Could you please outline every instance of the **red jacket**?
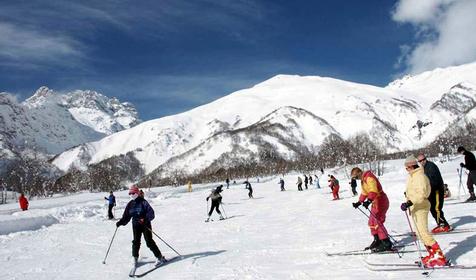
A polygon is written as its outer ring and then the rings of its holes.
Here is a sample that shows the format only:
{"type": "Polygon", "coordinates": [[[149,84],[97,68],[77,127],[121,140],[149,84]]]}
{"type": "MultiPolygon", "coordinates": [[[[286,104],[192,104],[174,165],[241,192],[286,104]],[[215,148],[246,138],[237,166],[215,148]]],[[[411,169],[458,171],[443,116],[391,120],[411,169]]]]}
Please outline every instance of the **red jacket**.
{"type": "Polygon", "coordinates": [[[27,198],[23,195],[21,196],[20,196],[19,200],[20,208],[23,210],[27,210],[28,208],[29,203],[28,202],[27,198]]]}

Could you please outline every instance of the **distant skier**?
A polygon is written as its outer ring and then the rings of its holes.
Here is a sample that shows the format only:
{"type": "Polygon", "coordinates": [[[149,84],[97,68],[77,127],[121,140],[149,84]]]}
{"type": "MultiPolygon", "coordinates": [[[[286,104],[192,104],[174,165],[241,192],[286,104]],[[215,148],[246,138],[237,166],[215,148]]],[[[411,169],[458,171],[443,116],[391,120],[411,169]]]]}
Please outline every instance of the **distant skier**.
{"type": "Polygon", "coordinates": [[[211,200],[211,207],[208,213],[208,217],[206,221],[204,222],[209,222],[214,209],[216,210],[216,211],[220,216],[220,220],[223,220],[224,218],[221,213],[219,209],[219,206],[222,202],[222,198],[221,194],[223,185],[219,185],[221,186],[216,187],[206,199],[208,201],[210,198],[211,200]]]}
{"type": "Polygon", "coordinates": [[[282,178],[280,178],[279,185],[280,183],[281,191],[285,191],[285,186],[284,188],[285,184],[284,179],[282,178]]]}
{"type": "Polygon", "coordinates": [[[230,179],[228,178],[227,177],[225,181],[227,185],[227,189],[229,189],[230,179]]]}
{"type": "Polygon", "coordinates": [[[439,169],[436,164],[431,161],[427,160],[425,154],[420,153],[417,158],[419,163],[423,167],[425,175],[428,177],[431,187],[431,191],[428,199],[430,202],[430,211],[432,215],[436,222],[437,226],[433,228],[432,233],[447,232],[451,230],[451,228],[444,216],[443,208],[444,200],[444,183],[439,169]]]}
{"type": "Polygon", "coordinates": [[[192,183],[189,179],[188,184],[188,192],[192,192],[192,183]]]}
{"type": "Polygon", "coordinates": [[[132,244],[132,253],[134,266],[137,266],[141,241],[141,237],[143,234],[147,246],[153,253],[156,258],[156,265],[159,265],[167,261],[157,246],[152,236],[152,230],[151,221],[156,217],[153,209],[147,201],[139,195],[140,192],[138,186],[132,186],[129,191],[129,195],[132,200],[127,204],[122,217],[116,224],[117,227],[127,225],[132,218],[133,239],[132,244]]]}
{"type": "Polygon", "coordinates": [[[116,204],[116,200],[112,190],[110,193],[109,197],[104,197],[105,200],[108,200],[108,218],[110,219],[114,219],[113,211],[112,211],[114,206],[115,208],[116,204]]]}
{"type": "Polygon", "coordinates": [[[428,229],[428,215],[430,207],[430,203],[428,200],[431,190],[430,182],[428,178],[424,173],[423,168],[419,167],[417,163],[417,160],[412,154],[405,159],[405,167],[409,175],[408,176],[406,190],[405,194],[407,201],[401,204],[401,210],[405,211],[410,208],[410,214],[416,227],[415,231],[418,237],[424,244],[429,254],[429,255],[421,259],[424,266],[429,267],[442,266],[447,265],[446,259],[440,247],[431,234],[428,229]]]}
{"type": "Polygon", "coordinates": [[[28,210],[29,203],[23,192],[20,193],[19,201],[20,209],[21,207],[22,211],[24,211],[28,210]]]}
{"type": "Polygon", "coordinates": [[[313,182],[312,175],[310,175],[308,176],[309,180],[309,185],[312,186],[313,184],[313,182]]]}
{"type": "Polygon", "coordinates": [[[353,177],[352,177],[350,182],[348,183],[350,184],[353,195],[354,196],[356,196],[358,194],[356,190],[357,184],[356,179],[353,177]]]}
{"type": "Polygon", "coordinates": [[[316,184],[316,188],[320,189],[321,188],[319,182],[319,177],[316,175],[314,175],[316,184]]]}
{"type": "Polygon", "coordinates": [[[305,188],[307,191],[308,187],[308,178],[305,174],[304,177],[305,179],[304,180],[305,188]]]}
{"type": "Polygon", "coordinates": [[[302,187],[302,180],[298,175],[297,183],[296,183],[298,187],[298,191],[302,191],[303,190],[302,187]]]}
{"type": "Polygon", "coordinates": [[[339,200],[339,188],[340,190],[339,181],[332,175],[328,176],[330,177],[328,181],[329,183],[329,187],[331,188],[333,196],[333,200],[339,200]]]}
{"type": "Polygon", "coordinates": [[[475,155],[471,152],[466,150],[462,145],[457,148],[457,152],[465,156],[465,163],[460,163],[460,167],[462,168],[466,168],[469,172],[467,180],[467,187],[470,194],[470,197],[465,201],[467,202],[476,201],[476,198],[473,185],[475,185],[476,183],[476,162],[475,155]]]}
{"type": "Polygon", "coordinates": [[[354,167],[351,171],[351,176],[356,182],[356,179],[361,180],[361,193],[358,201],[352,204],[354,208],[358,208],[362,204],[367,210],[369,205],[372,204],[369,217],[368,224],[370,231],[374,238],[373,242],[369,246],[364,249],[374,252],[378,252],[387,251],[392,249],[392,244],[389,238],[388,233],[384,225],[386,217],[386,213],[389,207],[389,200],[376,176],[370,171],[363,172],[359,167],[354,167]]]}
{"type": "Polygon", "coordinates": [[[249,181],[245,181],[244,184],[245,184],[245,188],[248,189],[248,195],[250,199],[253,198],[253,190],[251,185],[249,181]]]}

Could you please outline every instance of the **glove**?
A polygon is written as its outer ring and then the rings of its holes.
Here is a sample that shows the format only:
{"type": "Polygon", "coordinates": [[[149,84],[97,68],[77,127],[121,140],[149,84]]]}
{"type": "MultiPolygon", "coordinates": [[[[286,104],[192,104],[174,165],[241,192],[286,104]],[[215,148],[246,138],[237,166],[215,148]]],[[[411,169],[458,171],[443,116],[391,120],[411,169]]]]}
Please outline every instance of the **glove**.
{"type": "Polygon", "coordinates": [[[352,203],[352,205],[354,208],[358,208],[361,204],[361,203],[362,202],[358,201],[354,203],[352,203]]]}
{"type": "Polygon", "coordinates": [[[116,224],[116,227],[118,227],[122,225],[120,221],[119,220],[116,224]]]}
{"type": "Polygon", "coordinates": [[[414,204],[410,201],[409,201],[402,203],[400,208],[401,208],[402,211],[406,211],[407,209],[413,205],[414,204]]]}
{"type": "Polygon", "coordinates": [[[206,200],[207,202],[209,199],[209,197],[207,197],[206,200]]]}
{"type": "Polygon", "coordinates": [[[461,168],[465,167],[465,164],[464,163],[460,163],[460,167],[463,167],[461,168]]]}
{"type": "Polygon", "coordinates": [[[368,199],[362,203],[363,207],[366,207],[364,208],[368,209],[368,207],[372,202],[373,201],[368,199]]]}

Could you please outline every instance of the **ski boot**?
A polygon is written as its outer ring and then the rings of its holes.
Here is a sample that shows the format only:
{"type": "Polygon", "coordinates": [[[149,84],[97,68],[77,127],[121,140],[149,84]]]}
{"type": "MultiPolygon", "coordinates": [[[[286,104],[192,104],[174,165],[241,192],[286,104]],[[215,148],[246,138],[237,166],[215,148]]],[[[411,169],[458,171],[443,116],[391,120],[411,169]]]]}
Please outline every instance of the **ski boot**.
{"type": "Polygon", "coordinates": [[[219,220],[224,220],[225,219],[222,215],[221,213],[220,216],[219,220]]]}
{"type": "Polygon", "coordinates": [[[473,191],[471,194],[470,192],[470,197],[464,202],[472,202],[476,201],[476,197],[473,191]]]}
{"type": "Polygon", "coordinates": [[[451,231],[451,227],[448,225],[440,225],[436,227],[430,232],[434,233],[438,233],[447,232],[451,231]]]}
{"type": "Polygon", "coordinates": [[[426,257],[422,259],[422,262],[424,266],[428,268],[439,267],[448,265],[448,262],[443,254],[443,253],[437,242],[435,242],[431,247],[429,246],[428,245],[427,250],[429,250],[429,256],[426,257]]]}
{"type": "Polygon", "coordinates": [[[374,239],[372,243],[367,247],[363,250],[371,250],[375,248],[380,245],[380,239],[379,239],[377,234],[373,235],[374,239]]]}
{"type": "Polygon", "coordinates": [[[138,257],[133,257],[133,266],[136,267],[137,267],[138,261],[138,257]]]}
{"type": "Polygon", "coordinates": [[[205,221],[205,222],[209,222],[210,220],[210,216],[208,216],[208,217],[205,221]]]}
{"type": "Polygon", "coordinates": [[[159,266],[167,262],[167,259],[163,256],[162,256],[158,258],[157,259],[155,263],[155,266],[159,266]]]}
{"type": "Polygon", "coordinates": [[[389,238],[388,238],[381,240],[379,245],[371,250],[373,253],[389,251],[392,251],[393,244],[391,242],[389,238]]]}

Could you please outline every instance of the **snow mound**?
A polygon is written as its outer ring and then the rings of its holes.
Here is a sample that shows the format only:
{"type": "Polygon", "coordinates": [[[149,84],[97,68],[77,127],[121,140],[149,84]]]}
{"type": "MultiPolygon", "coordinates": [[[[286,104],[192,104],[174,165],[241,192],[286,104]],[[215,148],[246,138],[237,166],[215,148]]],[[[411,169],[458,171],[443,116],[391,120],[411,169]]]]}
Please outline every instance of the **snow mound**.
{"type": "Polygon", "coordinates": [[[14,216],[10,217],[2,218],[1,220],[0,235],[6,235],[12,233],[23,231],[32,231],[36,230],[59,223],[59,220],[51,215],[47,215],[43,216],[23,217],[19,218],[14,216]]]}

